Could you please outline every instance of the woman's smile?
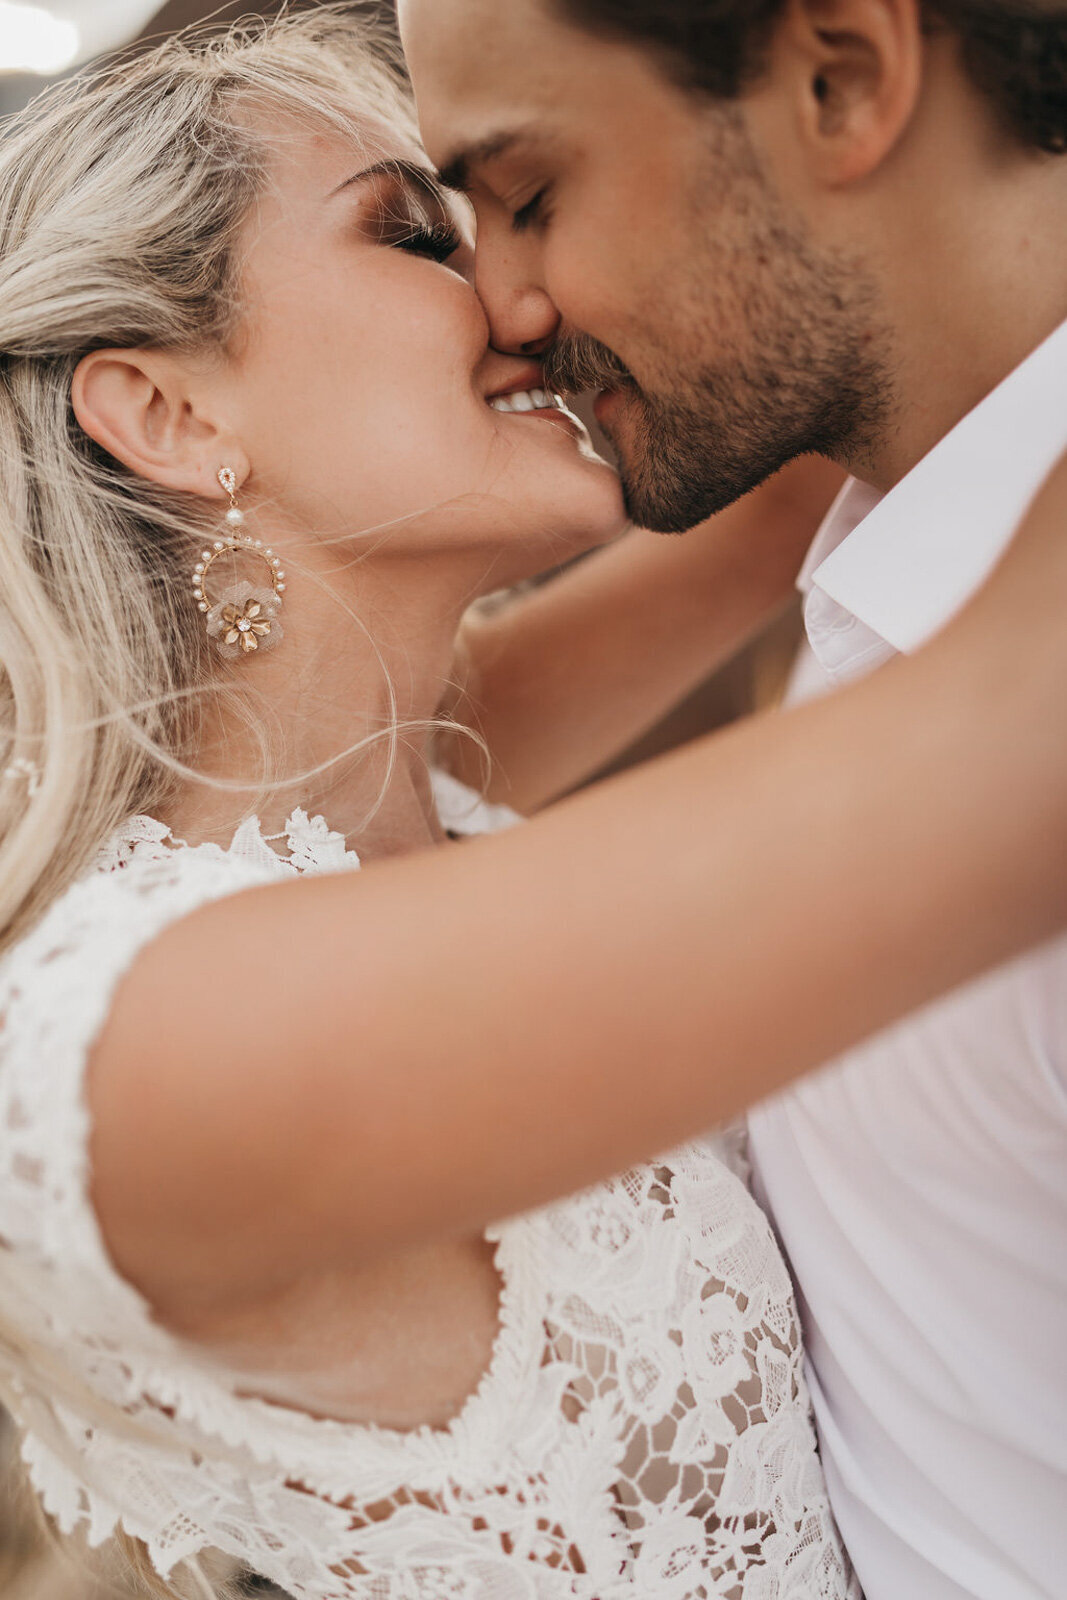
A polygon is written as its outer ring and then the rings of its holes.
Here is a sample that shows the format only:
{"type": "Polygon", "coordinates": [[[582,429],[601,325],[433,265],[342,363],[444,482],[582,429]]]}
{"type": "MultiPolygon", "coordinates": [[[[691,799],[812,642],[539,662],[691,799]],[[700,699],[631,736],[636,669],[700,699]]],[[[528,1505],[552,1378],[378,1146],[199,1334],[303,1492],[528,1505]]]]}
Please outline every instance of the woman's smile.
{"type": "Polygon", "coordinates": [[[492,348],[487,320],[474,286],[468,222],[413,149],[392,131],[370,128],[361,142],[299,129],[277,149],[272,185],[262,198],[247,237],[244,278],[249,334],[227,384],[253,466],[247,493],[273,506],[295,525],[314,525],[324,537],[347,542],[388,529],[388,549],[397,556],[441,557],[464,595],[486,575],[494,589],[536,573],[617,535],[626,523],[618,477],[594,452],[584,427],[546,386],[540,360],[492,348]],[[456,402],[466,393],[478,407],[456,402]]]}
{"type": "Polygon", "coordinates": [[[513,395],[496,397],[489,402],[491,409],[509,419],[528,423],[532,421],[547,422],[569,438],[584,446],[588,455],[596,455],[587,430],[579,418],[568,409],[562,397],[541,389],[519,391],[513,395]]]}

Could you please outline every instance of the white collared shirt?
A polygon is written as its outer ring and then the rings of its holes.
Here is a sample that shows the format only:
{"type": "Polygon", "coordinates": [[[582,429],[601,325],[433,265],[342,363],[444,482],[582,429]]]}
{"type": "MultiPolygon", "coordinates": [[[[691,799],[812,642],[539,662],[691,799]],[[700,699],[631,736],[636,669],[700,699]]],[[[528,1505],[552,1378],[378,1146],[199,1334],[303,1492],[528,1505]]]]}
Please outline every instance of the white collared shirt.
{"type": "MultiPolygon", "coordinates": [[[[813,1396],[832,1502],[868,1600],[1058,1600],[1067,1594],[1067,940],[1057,940],[910,1017],[753,1113],[750,1126],[757,1190],[775,1220],[799,1284],[813,1396]]],[[[1051,336],[884,497],[856,482],[846,485],[820,531],[801,575],[808,643],[794,679],[792,699],[826,691],[921,645],[955,614],[990,573],[1067,443],[1067,323],[1051,336]]]]}

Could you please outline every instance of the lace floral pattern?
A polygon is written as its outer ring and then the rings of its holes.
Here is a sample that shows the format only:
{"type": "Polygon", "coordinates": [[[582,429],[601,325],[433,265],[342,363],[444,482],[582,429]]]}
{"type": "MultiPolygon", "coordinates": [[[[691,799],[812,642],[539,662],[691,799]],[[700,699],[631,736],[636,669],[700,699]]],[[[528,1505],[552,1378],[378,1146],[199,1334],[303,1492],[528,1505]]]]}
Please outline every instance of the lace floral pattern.
{"type": "MultiPolygon", "coordinates": [[[[67,1532],[81,1524],[97,1544],[121,1526],[146,1542],[160,1573],[209,1546],[240,1559],[300,1600],[807,1600],[842,1600],[856,1593],[837,1540],[814,1444],[789,1277],[763,1214],[709,1145],[693,1144],[661,1161],[489,1231],[503,1285],[500,1332],[480,1386],[449,1427],[405,1432],[334,1422],[247,1397],[237,1379],[165,1333],[109,1262],[88,1199],[88,1120],[83,1087],[85,1061],[117,983],[140,949],[170,922],[215,898],[295,873],[357,869],[343,838],[298,811],[279,855],[251,821],[228,848],[176,846],[160,823],[137,817],[0,967],[0,1376],[24,1435],[24,1455],[43,1502],[67,1532]]],[[[445,825],[467,834],[514,819],[480,812],[468,793],[446,783],[437,793],[445,825]]]]}

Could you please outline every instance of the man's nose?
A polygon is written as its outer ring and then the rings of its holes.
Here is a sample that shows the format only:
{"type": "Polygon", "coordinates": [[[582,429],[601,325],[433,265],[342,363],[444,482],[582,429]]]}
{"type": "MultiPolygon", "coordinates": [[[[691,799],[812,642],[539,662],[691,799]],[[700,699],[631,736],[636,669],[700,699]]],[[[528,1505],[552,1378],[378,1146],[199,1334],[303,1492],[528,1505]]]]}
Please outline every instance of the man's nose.
{"type": "Polygon", "coordinates": [[[524,269],[521,253],[507,247],[479,241],[475,263],[475,286],[484,307],[490,328],[490,342],[495,349],[511,354],[540,355],[555,338],[561,320],[555,305],[530,272],[524,269]]]}

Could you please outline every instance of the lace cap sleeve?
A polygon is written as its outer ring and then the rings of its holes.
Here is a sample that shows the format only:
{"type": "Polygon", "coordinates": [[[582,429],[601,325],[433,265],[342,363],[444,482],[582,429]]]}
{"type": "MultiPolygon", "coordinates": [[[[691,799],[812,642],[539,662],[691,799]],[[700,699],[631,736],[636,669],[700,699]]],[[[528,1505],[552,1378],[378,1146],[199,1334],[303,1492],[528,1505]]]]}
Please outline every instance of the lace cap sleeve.
{"type": "Polygon", "coordinates": [[[109,1010],[116,987],[140,951],[169,924],[214,899],[266,881],[265,863],[237,859],[224,852],[164,847],[162,829],[153,837],[140,833],[60,898],[36,927],[0,962],[0,1322],[0,1370],[15,1389],[26,1388],[34,1351],[56,1371],[84,1379],[99,1349],[153,1340],[154,1329],[139,1298],[110,1265],[89,1199],[89,1117],[85,1094],[86,1062],[109,1010]]]}

